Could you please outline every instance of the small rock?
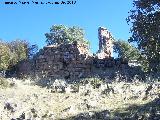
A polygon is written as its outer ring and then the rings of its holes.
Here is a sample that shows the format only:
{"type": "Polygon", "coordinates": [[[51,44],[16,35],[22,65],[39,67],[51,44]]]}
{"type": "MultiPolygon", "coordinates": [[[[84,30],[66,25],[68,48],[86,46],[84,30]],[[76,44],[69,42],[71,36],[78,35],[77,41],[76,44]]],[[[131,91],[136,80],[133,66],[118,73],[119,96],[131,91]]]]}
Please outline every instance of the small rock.
{"type": "Polygon", "coordinates": [[[25,113],[22,113],[19,118],[19,120],[24,120],[25,118],[25,113]]]}
{"type": "Polygon", "coordinates": [[[14,107],[17,107],[17,104],[6,102],[8,103],[5,103],[4,109],[6,109],[12,112],[15,112],[16,111],[14,107]]]}

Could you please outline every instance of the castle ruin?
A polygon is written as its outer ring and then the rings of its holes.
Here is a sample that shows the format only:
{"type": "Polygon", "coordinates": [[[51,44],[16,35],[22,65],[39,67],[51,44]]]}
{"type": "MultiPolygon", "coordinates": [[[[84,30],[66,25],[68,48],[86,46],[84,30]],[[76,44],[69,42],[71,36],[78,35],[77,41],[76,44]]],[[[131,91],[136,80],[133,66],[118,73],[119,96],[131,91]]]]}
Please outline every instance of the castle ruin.
{"type": "MultiPolygon", "coordinates": [[[[19,66],[18,76],[19,75],[29,75],[38,76],[41,78],[50,78],[57,79],[59,78],[71,80],[79,78],[89,77],[97,74],[100,75],[105,76],[101,73],[104,73],[103,69],[107,69],[112,68],[113,71],[109,70],[108,74],[115,74],[115,71],[119,69],[118,67],[123,64],[124,65],[128,66],[128,63],[124,63],[123,61],[119,61],[115,60],[112,56],[113,46],[113,40],[111,34],[107,29],[103,27],[99,27],[98,32],[99,44],[99,48],[98,53],[94,55],[90,54],[90,52],[88,48],[85,44],[76,42],[76,41],[72,43],[68,44],[52,45],[46,46],[37,53],[36,57],[31,61],[33,62],[22,62],[19,66]],[[26,63],[28,67],[25,69],[24,67],[26,63]],[[102,70],[98,74],[97,70],[102,70]]],[[[108,76],[110,75],[106,74],[104,74],[108,76]]]]}

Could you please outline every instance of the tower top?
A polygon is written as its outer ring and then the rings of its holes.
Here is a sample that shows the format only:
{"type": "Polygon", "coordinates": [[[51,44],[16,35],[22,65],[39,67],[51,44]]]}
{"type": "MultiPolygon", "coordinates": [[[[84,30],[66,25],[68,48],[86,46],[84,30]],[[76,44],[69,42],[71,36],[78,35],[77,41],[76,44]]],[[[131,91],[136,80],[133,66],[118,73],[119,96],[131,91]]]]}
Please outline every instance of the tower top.
{"type": "Polygon", "coordinates": [[[112,56],[112,38],[111,33],[107,30],[108,29],[104,27],[100,27],[99,26],[98,31],[99,45],[98,58],[103,59],[104,58],[108,58],[112,56]]]}
{"type": "Polygon", "coordinates": [[[107,28],[100,26],[99,29],[107,30],[107,28]]]}

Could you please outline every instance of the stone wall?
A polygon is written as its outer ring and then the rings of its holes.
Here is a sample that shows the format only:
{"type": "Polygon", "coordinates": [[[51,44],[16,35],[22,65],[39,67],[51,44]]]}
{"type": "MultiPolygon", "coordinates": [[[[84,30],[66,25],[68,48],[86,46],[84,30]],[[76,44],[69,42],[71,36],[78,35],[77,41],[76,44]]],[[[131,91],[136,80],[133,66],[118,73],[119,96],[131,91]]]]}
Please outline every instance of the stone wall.
{"type": "Polygon", "coordinates": [[[116,72],[120,70],[122,74],[132,74],[132,72],[134,76],[134,71],[128,66],[128,62],[120,59],[114,59],[112,56],[112,37],[110,33],[107,29],[100,27],[99,30],[99,50],[97,54],[93,55],[89,52],[89,50],[88,46],[82,43],[74,42],[71,44],[66,44],[54,45],[46,46],[38,52],[34,59],[31,61],[20,62],[22,63],[18,65],[19,69],[18,75],[28,75],[39,76],[40,78],[65,79],[71,80],[75,80],[79,78],[92,77],[96,75],[99,76],[106,77],[110,76],[114,77],[116,72]]]}
{"type": "Polygon", "coordinates": [[[79,44],[75,42],[72,44],[63,44],[56,46],[52,45],[44,47],[43,50],[41,50],[39,54],[36,58],[35,63],[35,74],[41,77],[60,78],[71,79],[72,77],[72,79],[84,76],[85,78],[86,74],[86,73],[90,73],[91,69],[91,59],[89,58],[93,57],[89,54],[89,51],[86,45],[82,44],[79,44]]]}
{"type": "Polygon", "coordinates": [[[86,45],[82,44],[72,43],[74,44],[62,44],[57,46],[55,45],[46,46],[38,52],[34,60],[30,61],[26,61],[22,62],[19,66],[19,75],[30,75],[39,76],[40,78],[65,79],[71,80],[75,80],[79,78],[92,77],[96,75],[97,76],[108,77],[113,76],[113,75],[118,69],[120,70],[124,65],[128,66],[127,62],[125,62],[121,60],[117,60],[112,57],[109,58],[99,59],[98,56],[90,54],[88,49],[86,45]]]}
{"type": "Polygon", "coordinates": [[[19,70],[18,75],[31,75],[41,77],[39,78],[64,79],[74,81],[79,79],[82,78],[98,76],[102,78],[108,79],[112,79],[116,77],[118,73],[121,78],[122,79],[127,78],[129,81],[129,79],[134,77],[134,75],[139,74],[141,74],[140,68],[135,69],[135,68],[129,66],[127,61],[123,61],[122,59],[114,59],[113,57],[101,59],[98,58],[98,56],[90,54],[88,49],[85,45],[81,44],[77,44],[73,43],[74,44],[63,44],[56,46],[54,45],[46,46],[38,52],[34,60],[21,62],[21,64],[19,64],[19,70]]]}

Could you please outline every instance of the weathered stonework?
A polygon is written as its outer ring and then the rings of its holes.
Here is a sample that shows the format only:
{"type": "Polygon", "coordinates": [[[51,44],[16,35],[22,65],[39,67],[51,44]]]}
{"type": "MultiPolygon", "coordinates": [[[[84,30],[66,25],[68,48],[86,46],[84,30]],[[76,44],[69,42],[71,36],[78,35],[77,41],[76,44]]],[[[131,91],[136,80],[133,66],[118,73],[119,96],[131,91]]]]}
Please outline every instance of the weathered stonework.
{"type": "Polygon", "coordinates": [[[76,80],[79,78],[91,77],[96,76],[100,76],[106,78],[109,76],[109,78],[115,76],[116,72],[117,71],[127,75],[129,73],[131,76],[132,72],[134,76],[134,71],[128,65],[128,61],[125,61],[121,59],[115,59],[112,57],[112,37],[110,33],[104,28],[100,27],[99,30],[99,49],[98,53],[94,55],[90,54],[88,46],[82,43],[73,42],[72,44],[66,44],[54,45],[46,46],[38,52],[34,59],[31,61],[27,61],[23,62],[18,66],[19,68],[18,74],[21,75],[29,75],[38,76],[41,78],[63,79],[72,80],[76,80]]]}
{"type": "Polygon", "coordinates": [[[43,77],[60,78],[70,79],[77,78],[83,76],[85,76],[86,73],[90,72],[90,62],[88,62],[90,55],[87,46],[83,44],[79,44],[76,42],[72,44],[63,44],[56,46],[52,45],[44,47],[39,56],[37,56],[35,63],[35,73],[39,76],[43,77]]]}
{"type": "Polygon", "coordinates": [[[99,59],[110,58],[112,56],[113,46],[112,42],[113,42],[111,34],[107,29],[103,27],[99,27],[98,31],[99,45],[99,49],[97,55],[99,59]]]}

